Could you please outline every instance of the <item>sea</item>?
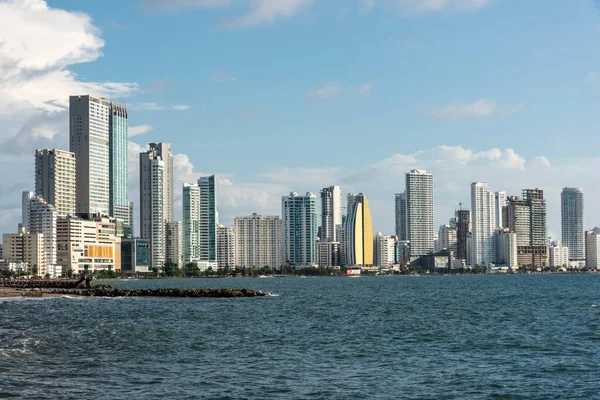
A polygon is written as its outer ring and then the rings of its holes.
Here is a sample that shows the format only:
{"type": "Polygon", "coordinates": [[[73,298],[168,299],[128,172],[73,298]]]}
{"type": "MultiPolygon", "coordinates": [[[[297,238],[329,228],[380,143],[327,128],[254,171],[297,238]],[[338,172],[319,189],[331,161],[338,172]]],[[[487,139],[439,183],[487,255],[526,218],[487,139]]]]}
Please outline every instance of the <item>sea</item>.
{"type": "Polygon", "coordinates": [[[176,287],[181,288],[247,288],[269,292],[274,296],[255,298],[200,299],[178,298],[13,298],[0,300],[0,398],[39,399],[554,399],[600,399],[600,274],[554,275],[467,276],[430,276],[190,279],[150,280],[113,280],[107,283],[120,288],[176,287]]]}

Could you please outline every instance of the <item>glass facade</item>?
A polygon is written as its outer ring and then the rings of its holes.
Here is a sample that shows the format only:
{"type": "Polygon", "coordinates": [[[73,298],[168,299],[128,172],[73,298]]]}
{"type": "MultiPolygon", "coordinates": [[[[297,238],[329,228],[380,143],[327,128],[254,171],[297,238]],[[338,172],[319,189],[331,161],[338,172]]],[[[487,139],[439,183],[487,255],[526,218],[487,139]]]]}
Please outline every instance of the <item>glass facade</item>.
{"type": "Polygon", "coordinates": [[[128,196],[128,120],[127,111],[125,106],[117,103],[111,103],[110,116],[109,153],[110,163],[109,170],[110,178],[109,176],[110,215],[124,222],[125,231],[130,231],[131,226],[128,196]]]}
{"type": "Polygon", "coordinates": [[[316,263],[316,242],[318,230],[317,217],[317,199],[315,195],[311,193],[301,196],[294,192],[288,196],[282,198],[282,216],[284,243],[284,262],[294,265],[312,265],[316,263]]]}

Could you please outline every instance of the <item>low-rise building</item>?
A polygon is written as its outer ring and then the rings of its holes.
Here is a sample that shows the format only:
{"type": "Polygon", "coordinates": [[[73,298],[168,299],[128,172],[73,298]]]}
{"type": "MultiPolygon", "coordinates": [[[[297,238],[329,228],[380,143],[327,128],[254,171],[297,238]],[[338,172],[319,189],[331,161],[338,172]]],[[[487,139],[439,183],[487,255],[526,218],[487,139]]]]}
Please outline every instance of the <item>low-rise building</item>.
{"type": "Polygon", "coordinates": [[[47,272],[46,267],[46,256],[44,244],[44,237],[42,233],[28,233],[25,228],[20,226],[16,234],[3,234],[3,257],[4,261],[16,263],[26,263],[28,267],[28,273],[41,277],[45,276],[47,272]]]}
{"type": "Polygon", "coordinates": [[[143,274],[148,273],[150,269],[150,244],[148,239],[134,238],[127,238],[122,240],[121,247],[121,269],[122,273],[131,276],[142,273],[143,274]]]}
{"type": "Polygon", "coordinates": [[[121,270],[121,237],[117,235],[117,220],[113,218],[99,217],[88,218],[72,216],[58,218],[57,225],[57,263],[73,274],[77,274],[81,271],[95,272],[102,270],[110,270],[118,272],[121,270]]]}

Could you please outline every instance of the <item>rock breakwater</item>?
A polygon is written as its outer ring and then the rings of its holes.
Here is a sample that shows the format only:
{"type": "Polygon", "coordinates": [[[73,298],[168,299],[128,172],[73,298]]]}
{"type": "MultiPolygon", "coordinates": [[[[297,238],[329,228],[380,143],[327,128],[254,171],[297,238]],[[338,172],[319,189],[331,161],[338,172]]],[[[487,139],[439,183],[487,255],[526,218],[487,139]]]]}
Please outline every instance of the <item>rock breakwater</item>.
{"type": "Polygon", "coordinates": [[[266,296],[267,294],[262,292],[248,289],[183,289],[171,288],[149,289],[112,289],[109,287],[94,287],[90,289],[57,289],[47,292],[49,293],[80,296],[99,297],[133,297],[137,296],[154,297],[168,297],[191,298],[220,298],[243,297],[257,297],[266,296]]]}

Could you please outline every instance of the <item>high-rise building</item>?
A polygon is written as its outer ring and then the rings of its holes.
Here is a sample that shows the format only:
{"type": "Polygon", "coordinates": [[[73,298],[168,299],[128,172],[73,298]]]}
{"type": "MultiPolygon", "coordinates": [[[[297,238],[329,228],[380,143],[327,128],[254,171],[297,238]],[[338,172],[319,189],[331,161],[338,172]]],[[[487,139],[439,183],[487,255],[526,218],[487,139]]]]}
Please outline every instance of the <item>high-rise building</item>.
{"type": "Polygon", "coordinates": [[[183,267],[182,262],[182,225],[180,221],[172,221],[166,223],[166,231],[165,254],[165,262],[168,262],[176,264],[180,267],[183,267]]]}
{"type": "Polygon", "coordinates": [[[25,232],[30,232],[30,219],[31,203],[31,199],[35,197],[34,193],[30,191],[22,191],[22,214],[21,227],[25,228],[25,232]]]}
{"type": "Polygon", "coordinates": [[[347,216],[343,214],[342,219],[342,224],[335,229],[337,230],[336,237],[339,243],[338,248],[338,258],[339,264],[336,265],[342,266],[347,265],[346,249],[347,237],[346,226],[347,216]]]}
{"type": "Polygon", "coordinates": [[[342,225],[342,193],[339,186],[329,186],[331,187],[321,189],[321,242],[334,242],[338,240],[336,236],[336,227],[342,225]]]}
{"type": "Polygon", "coordinates": [[[349,234],[347,238],[347,255],[349,265],[369,266],[373,266],[374,262],[373,247],[373,228],[370,208],[366,196],[361,193],[354,198],[354,204],[352,209],[352,213],[347,220],[349,234]]]}
{"type": "Polygon", "coordinates": [[[42,277],[46,275],[46,258],[44,248],[44,241],[43,234],[39,233],[28,233],[23,226],[19,228],[16,234],[3,234],[3,252],[2,256],[3,260],[10,262],[22,262],[27,263],[29,272],[42,277]]]}
{"type": "Polygon", "coordinates": [[[449,225],[441,225],[438,232],[439,250],[446,250],[454,252],[456,255],[457,245],[457,230],[449,225]]]}
{"type": "Polygon", "coordinates": [[[407,239],[410,243],[410,253],[411,259],[426,255],[432,252],[434,247],[434,179],[432,174],[428,174],[425,170],[415,170],[406,173],[405,191],[406,197],[407,239]]]}
{"type": "Polygon", "coordinates": [[[519,265],[518,260],[518,248],[517,243],[518,239],[516,233],[512,232],[507,228],[496,228],[496,264],[505,265],[512,269],[516,269],[519,265]]]}
{"type": "Polygon", "coordinates": [[[202,261],[217,262],[217,227],[218,223],[217,204],[217,191],[215,175],[198,178],[198,185],[200,193],[200,198],[199,225],[200,229],[199,242],[199,256],[202,261]]]}
{"type": "Polygon", "coordinates": [[[304,266],[313,265],[317,262],[316,257],[316,244],[318,227],[317,220],[317,203],[316,196],[311,193],[306,193],[303,197],[294,191],[288,196],[282,197],[282,215],[283,233],[284,263],[297,266],[304,266]]]}
{"type": "Polygon", "coordinates": [[[318,259],[318,265],[321,267],[331,267],[340,265],[340,242],[319,242],[317,247],[318,259]]]}
{"type": "Polygon", "coordinates": [[[520,266],[538,267],[542,268],[548,265],[547,240],[546,215],[546,204],[543,195],[543,190],[539,189],[524,189],[522,192],[522,197],[514,196],[508,196],[507,222],[509,230],[517,234],[518,262],[520,266]]]}
{"type": "Polygon", "coordinates": [[[507,205],[507,196],[505,191],[495,191],[495,210],[496,228],[505,227],[503,221],[503,211],[507,205]]]}
{"type": "Polygon", "coordinates": [[[495,219],[495,197],[493,192],[485,182],[474,182],[471,186],[472,233],[472,255],[471,260],[474,265],[484,266],[488,266],[496,261],[496,250],[494,230],[496,226],[495,219]]]}
{"type": "Polygon", "coordinates": [[[110,165],[109,158],[110,148],[109,143],[110,129],[111,105],[109,101],[91,96],[70,96],[70,151],[75,154],[76,168],[76,212],[80,214],[95,214],[108,215],[110,203],[110,165]]]}
{"type": "Polygon", "coordinates": [[[596,227],[591,230],[586,232],[586,267],[590,269],[596,269],[600,268],[600,227],[596,227]]]}
{"type": "Polygon", "coordinates": [[[173,197],[172,190],[172,157],[169,143],[149,143],[149,150],[140,154],[140,237],[150,240],[151,252],[151,264],[153,268],[163,268],[166,257],[166,223],[172,221],[172,201],[173,197]]]}
{"type": "Polygon", "coordinates": [[[374,244],[374,265],[381,267],[389,267],[395,263],[396,254],[396,249],[397,237],[392,235],[384,235],[380,232],[375,235],[374,244]]]}
{"type": "Polygon", "coordinates": [[[467,260],[468,256],[468,252],[467,237],[470,231],[470,210],[465,210],[461,209],[455,211],[455,219],[457,239],[456,255],[456,259],[467,260]]]}
{"type": "Polygon", "coordinates": [[[562,191],[561,196],[561,217],[562,239],[562,244],[569,248],[569,260],[582,263],[585,259],[584,208],[584,194],[582,188],[569,188],[565,187],[562,191]]]}
{"type": "Polygon", "coordinates": [[[29,222],[30,233],[39,233],[43,235],[45,263],[46,266],[52,266],[56,265],[57,259],[57,214],[53,206],[45,201],[42,197],[38,196],[30,199],[29,222]]]}
{"type": "Polygon", "coordinates": [[[217,246],[217,260],[218,268],[235,268],[235,243],[234,228],[221,225],[217,225],[217,238],[216,242],[217,246]]]}
{"type": "Polygon", "coordinates": [[[352,214],[354,205],[355,203],[355,198],[359,195],[355,193],[348,193],[347,196],[346,219],[347,218],[352,214]]]}
{"type": "Polygon", "coordinates": [[[234,240],[235,266],[242,267],[260,268],[266,266],[274,268],[279,268],[283,265],[282,226],[282,219],[278,216],[264,216],[256,214],[243,217],[236,217],[234,220],[234,240]]]}
{"type": "Polygon", "coordinates": [[[76,212],[76,161],[74,153],[61,150],[51,149],[44,149],[40,150],[36,150],[35,159],[35,195],[40,196],[50,204],[53,205],[58,216],[74,215],[76,212]]]}
{"type": "Polygon", "coordinates": [[[407,240],[407,234],[406,211],[407,211],[406,204],[406,193],[404,192],[395,195],[395,226],[396,236],[402,241],[407,240]]]}
{"type": "Polygon", "coordinates": [[[200,187],[196,184],[183,183],[182,211],[183,218],[182,237],[182,248],[183,264],[200,261],[201,260],[199,243],[200,239],[200,187]]]}
{"type": "Polygon", "coordinates": [[[133,220],[130,221],[128,187],[128,116],[126,106],[111,101],[109,113],[110,117],[109,126],[109,160],[110,164],[109,191],[109,215],[122,221],[124,226],[124,231],[127,232],[132,229],[133,220]]]}

